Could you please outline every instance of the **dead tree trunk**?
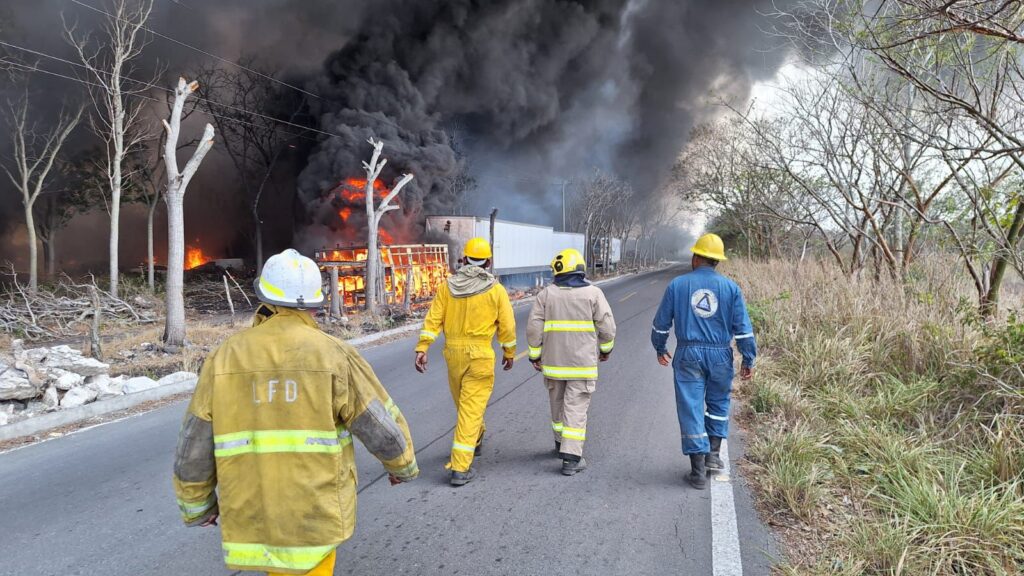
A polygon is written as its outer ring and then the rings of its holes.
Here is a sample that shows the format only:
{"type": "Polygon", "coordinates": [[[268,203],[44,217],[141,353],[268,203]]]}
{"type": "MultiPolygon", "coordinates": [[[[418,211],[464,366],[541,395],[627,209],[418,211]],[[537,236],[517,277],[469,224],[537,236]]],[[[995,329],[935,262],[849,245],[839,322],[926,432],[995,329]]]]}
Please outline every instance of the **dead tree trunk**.
{"type": "Polygon", "coordinates": [[[371,137],[368,141],[374,149],[370,162],[364,162],[363,166],[366,171],[367,177],[365,190],[368,232],[366,274],[364,279],[365,293],[365,304],[366,310],[373,312],[377,311],[380,288],[383,283],[383,279],[380,270],[380,258],[378,248],[379,222],[385,213],[400,208],[389,204],[405,185],[414,178],[412,174],[405,174],[389,193],[382,199],[379,205],[375,205],[374,192],[374,184],[388,161],[380,157],[384,142],[375,140],[371,137]]]}
{"type": "Polygon", "coordinates": [[[148,207],[147,222],[147,281],[150,292],[155,292],[154,231],[154,220],[157,203],[157,199],[148,207]]]}
{"type": "Polygon", "coordinates": [[[182,346],[185,338],[185,315],[183,295],[184,251],[184,233],[183,202],[188,184],[213,144],[214,130],[210,124],[206,124],[203,135],[192,156],[180,173],[176,156],[177,145],[180,134],[182,110],[188,96],[198,88],[197,82],[187,83],[184,78],[179,78],[169,121],[163,121],[167,135],[164,151],[164,160],[167,177],[167,188],[164,196],[168,211],[168,252],[166,290],[166,321],[163,339],[167,346],[182,346]]]}
{"type": "Polygon", "coordinates": [[[332,266],[329,268],[330,296],[330,316],[335,319],[340,319],[342,315],[341,310],[341,303],[339,300],[339,278],[337,266],[332,266]]]}

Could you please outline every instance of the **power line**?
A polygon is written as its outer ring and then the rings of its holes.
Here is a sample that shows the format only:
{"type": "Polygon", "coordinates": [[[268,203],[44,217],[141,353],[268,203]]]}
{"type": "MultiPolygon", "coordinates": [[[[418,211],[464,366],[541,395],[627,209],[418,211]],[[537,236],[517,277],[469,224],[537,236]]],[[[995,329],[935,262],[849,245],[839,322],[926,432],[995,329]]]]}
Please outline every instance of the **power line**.
{"type": "MultiPolygon", "coordinates": [[[[314,128],[305,126],[232,105],[222,103],[211,99],[198,96],[194,96],[197,100],[253,116],[263,118],[281,124],[333,137],[340,137],[339,135],[314,128]]],[[[104,74],[110,76],[110,72],[89,67],[81,63],[6,42],[0,40],[0,46],[5,46],[38,56],[50,59],[93,72],[104,74]]],[[[125,80],[142,85],[146,88],[160,90],[173,95],[174,90],[160,85],[139,80],[126,76],[121,76],[125,80]]],[[[255,127],[255,124],[250,124],[255,127]]]]}
{"type": "MultiPolygon", "coordinates": [[[[318,99],[324,99],[319,95],[247,67],[238,63],[203,50],[176,39],[155,31],[143,25],[141,29],[148,31],[156,36],[210,57],[227,64],[260,76],[280,85],[288,87],[318,99]]],[[[400,125],[386,117],[378,118],[372,113],[364,110],[354,109],[346,109],[345,111],[352,112],[381,121],[399,130],[405,130],[400,125]]],[[[118,17],[100,9],[89,5],[77,0],[70,1],[93,11],[124,22],[131,22],[118,17]]],[[[191,8],[179,2],[175,2],[186,8],[191,8]]]]}
{"type": "MultiPolygon", "coordinates": [[[[9,63],[26,71],[37,72],[49,75],[80,83],[84,85],[102,88],[104,87],[100,84],[70,76],[16,62],[9,63]]],[[[222,119],[226,121],[249,126],[256,128],[261,128],[261,127],[249,122],[199,109],[194,110],[201,114],[222,119]]],[[[128,96],[136,97],[159,104],[164,103],[155,98],[139,93],[127,93],[128,96]]],[[[281,129],[277,129],[292,137],[300,138],[315,142],[319,142],[319,140],[305,136],[300,133],[296,133],[281,129]]]]}
{"type": "MultiPolygon", "coordinates": [[[[311,92],[244,66],[238,63],[203,50],[176,39],[157,32],[146,26],[140,25],[139,27],[155,36],[200,53],[232,66],[239,68],[258,75],[278,84],[288,87],[315,98],[321,99],[320,96],[311,92]]],[[[111,14],[103,10],[87,4],[78,0],[69,0],[73,3],[113,19],[116,19],[134,25],[134,23],[127,20],[111,14]]]]}

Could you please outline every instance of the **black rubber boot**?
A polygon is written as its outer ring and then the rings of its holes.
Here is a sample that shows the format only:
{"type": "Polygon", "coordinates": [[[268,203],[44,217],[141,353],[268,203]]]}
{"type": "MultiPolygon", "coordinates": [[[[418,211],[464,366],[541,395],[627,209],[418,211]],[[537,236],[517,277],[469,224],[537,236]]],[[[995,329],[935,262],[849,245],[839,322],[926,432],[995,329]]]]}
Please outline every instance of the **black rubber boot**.
{"type": "Polygon", "coordinates": [[[720,457],[720,451],[721,445],[723,438],[711,436],[710,439],[710,453],[705,458],[705,465],[708,470],[715,471],[725,470],[724,464],[720,457]]]}
{"type": "Polygon", "coordinates": [[[462,486],[470,482],[476,477],[476,473],[474,469],[470,468],[467,472],[451,471],[450,484],[453,486],[462,486]]]}
{"type": "Polygon", "coordinates": [[[583,471],[588,467],[585,458],[580,457],[578,461],[568,460],[563,460],[561,473],[564,475],[571,476],[583,471]]]}
{"type": "Polygon", "coordinates": [[[701,490],[705,488],[707,484],[705,461],[705,454],[690,455],[691,471],[686,477],[688,483],[695,488],[701,490]]]}

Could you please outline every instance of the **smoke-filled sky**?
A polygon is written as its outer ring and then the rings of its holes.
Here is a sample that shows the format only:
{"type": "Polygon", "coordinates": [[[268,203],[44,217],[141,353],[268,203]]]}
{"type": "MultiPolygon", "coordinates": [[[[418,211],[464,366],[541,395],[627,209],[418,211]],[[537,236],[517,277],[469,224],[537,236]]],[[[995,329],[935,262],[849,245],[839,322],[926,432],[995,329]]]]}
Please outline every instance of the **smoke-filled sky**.
{"type": "MultiPolygon", "coordinates": [[[[291,241],[288,231],[302,229],[298,241],[319,242],[330,237],[320,224],[326,195],[341,179],[359,176],[370,147],[365,141],[371,135],[384,140],[389,165],[383,176],[388,183],[407,170],[417,175],[401,202],[408,220],[426,213],[457,211],[482,214],[497,205],[503,218],[545,223],[561,221],[561,182],[583,179],[596,168],[618,175],[646,194],[653,194],[679,152],[692,125],[717,111],[707,98],[712,92],[738,103],[747,98],[754,83],[771,77],[786,57],[766,31],[770,0],[509,0],[497,3],[474,0],[231,0],[215,2],[157,0],[150,28],[227,59],[254,54],[314,95],[308,102],[321,131],[332,133],[295,162],[286,192],[300,208],[272,233],[269,250],[291,241]],[[477,189],[456,206],[452,180],[465,171],[476,180],[477,189]]],[[[0,10],[0,40],[65,57],[71,55],[60,35],[62,13],[86,27],[95,24],[95,14],[67,0],[7,0],[0,10]]],[[[230,199],[237,187],[223,158],[212,157],[191,185],[187,200],[187,236],[234,229],[223,222],[245,207],[230,199]]],[[[213,63],[210,57],[156,37],[143,54],[142,69],[163,63],[170,79],[197,66],[213,63]]],[[[63,98],[75,98],[82,87],[66,80],[40,77],[32,82],[38,115],[52,114],[63,98]]],[[[98,214],[70,226],[64,237],[90,234],[97,247],[91,251],[76,241],[75,261],[103,262],[106,215],[98,214]]],[[[1,208],[7,224],[20,222],[18,198],[4,182],[1,208]]],[[[129,252],[137,248],[139,214],[124,217],[129,252]]],[[[219,251],[246,251],[246,241],[221,236],[219,251]]],[[[85,147],[90,139],[84,127],[75,145],[85,147]]],[[[9,154],[7,141],[0,141],[0,155],[9,154]]],[[[68,66],[46,65],[67,75],[68,66]]],[[[81,0],[100,7],[103,0],[81,0]]]]}

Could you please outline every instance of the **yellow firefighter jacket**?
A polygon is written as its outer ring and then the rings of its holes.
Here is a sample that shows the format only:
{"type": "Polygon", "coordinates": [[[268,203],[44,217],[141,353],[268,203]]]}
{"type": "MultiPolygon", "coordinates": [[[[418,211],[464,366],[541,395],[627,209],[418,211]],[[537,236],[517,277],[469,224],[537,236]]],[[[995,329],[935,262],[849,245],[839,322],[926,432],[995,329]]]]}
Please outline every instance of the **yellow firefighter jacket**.
{"type": "Polygon", "coordinates": [[[416,351],[424,353],[443,330],[447,345],[481,347],[491,350],[491,342],[496,332],[505,358],[515,357],[516,347],[515,320],[509,297],[504,287],[481,269],[474,267],[464,267],[459,273],[440,286],[424,321],[416,351]],[[466,273],[479,274],[480,282],[464,287],[456,282],[454,291],[451,283],[459,281],[466,273]]]}
{"type": "Polygon", "coordinates": [[[181,429],[174,466],[174,487],[184,521],[195,526],[219,511],[222,523],[224,561],[230,569],[303,574],[314,567],[354,532],[357,478],[352,440],[354,435],[396,476],[407,481],[419,475],[412,441],[405,419],[364,359],[349,345],[322,332],[306,311],[263,305],[252,327],[230,337],[206,359],[181,429]]]}
{"type": "Polygon", "coordinates": [[[541,360],[544,377],[555,380],[596,380],[598,376],[598,352],[609,353],[613,350],[616,327],[611,309],[601,289],[592,285],[571,288],[550,285],[538,294],[527,321],[528,354],[531,361],[541,360]]]}

